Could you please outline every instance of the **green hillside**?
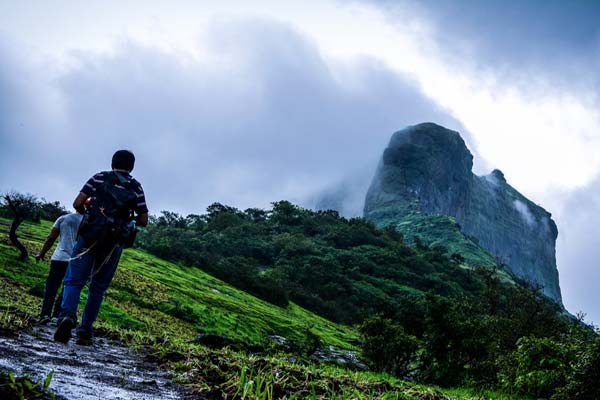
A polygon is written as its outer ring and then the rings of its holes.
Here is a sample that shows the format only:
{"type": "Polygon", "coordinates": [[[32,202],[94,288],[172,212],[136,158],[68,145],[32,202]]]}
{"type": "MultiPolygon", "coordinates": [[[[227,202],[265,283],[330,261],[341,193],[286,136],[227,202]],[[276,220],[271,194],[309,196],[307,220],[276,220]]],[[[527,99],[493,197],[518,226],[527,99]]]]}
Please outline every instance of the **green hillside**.
{"type": "MultiPolygon", "coordinates": [[[[517,399],[525,395],[556,400],[596,398],[597,390],[594,385],[600,365],[600,339],[594,330],[561,314],[559,307],[522,282],[510,279],[500,270],[472,267],[446,247],[455,234],[453,220],[441,220],[435,227],[438,244],[416,239],[411,247],[394,227],[379,229],[364,219],[344,219],[334,212],[314,212],[284,201],[273,204],[272,210],[240,210],[218,204],[210,206],[207,214],[183,217],[169,212],[152,219],[149,227],[140,234],[138,244],[145,249],[127,249],[101,311],[97,334],[118,340],[137,349],[149,360],[172,372],[175,381],[200,398],[279,399],[517,399]],[[352,372],[347,361],[355,352],[374,372],[352,372]],[[207,347],[200,341],[204,334],[217,334],[221,343],[207,347]],[[283,345],[270,335],[283,336],[288,341],[283,345]],[[511,396],[484,391],[500,389],[511,396]],[[413,379],[429,387],[406,382],[413,379]]],[[[39,310],[48,263],[16,262],[18,252],[7,243],[8,220],[0,218],[0,334],[29,329],[39,310]]],[[[39,223],[25,222],[19,230],[20,237],[33,255],[40,247],[52,224],[43,220],[39,223]]],[[[415,219],[406,228],[416,230],[432,221],[415,219]]],[[[0,384],[15,385],[7,376],[0,374],[0,384]]]]}
{"type": "Polygon", "coordinates": [[[456,253],[463,257],[466,265],[473,267],[483,267],[498,268],[498,272],[502,275],[503,280],[513,282],[512,274],[499,266],[497,260],[486,250],[480,245],[477,239],[464,234],[454,217],[445,215],[433,215],[417,211],[400,210],[394,206],[383,207],[369,213],[368,219],[376,223],[378,227],[382,228],[389,225],[395,226],[398,231],[402,233],[409,243],[413,243],[418,239],[430,246],[442,245],[447,248],[449,254],[456,253]]]}
{"type": "MultiPolygon", "coordinates": [[[[315,340],[315,334],[324,345],[332,344],[340,348],[354,349],[358,338],[356,329],[330,322],[291,303],[285,308],[274,306],[230,286],[198,269],[167,262],[137,249],[125,251],[122,262],[104,303],[98,322],[98,334],[118,339],[152,354],[152,358],[173,372],[176,380],[194,393],[207,395],[211,398],[285,399],[439,399],[450,400],[517,399],[490,392],[468,389],[446,390],[408,383],[388,375],[368,372],[353,372],[339,367],[315,364],[298,353],[301,363],[290,360],[287,354],[251,356],[230,349],[212,350],[189,340],[201,333],[218,333],[248,344],[264,344],[265,336],[277,334],[302,343],[315,340]]],[[[44,262],[37,263],[31,258],[26,262],[16,262],[17,251],[7,242],[9,220],[0,218],[0,332],[9,332],[15,329],[29,329],[39,310],[48,264],[44,262]]],[[[25,222],[19,230],[20,238],[32,253],[39,249],[52,224],[48,220],[39,223],[25,222]]],[[[0,373],[0,385],[8,381],[8,387],[28,387],[27,383],[12,383],[7,375],[0,373]]]]}
{"type": "Polygon", "coordinates": [[[244,211],[217,203],[210,206],[206,214],[183,216],[167,212],[156,218],[138,237],[139,246],[159,257],[193,266],[200,264],[201,268],[239,288],[280,306],[285,306],[288,300],[330,320],[348,325],[359,324],[367,318],[379,313],[401,321],[411,334],[422,335],[428,293],[450,298],[477,297],[484,283],[473,269],[466,268],[461,258],[451,258],[445,246],[409,246],[394,228],[380,229],[370,222],[360,218],[345,219],[334,211],[313,211],[299,207],[286,201],[274,202],[271,210],[248,209],[244,211]]]}
{"type": "MultiPolygon", "coordinates": [[[[227,336],[234,341],[250,345],[263,345],[269,335],[278,335],[300,343],[305,343],[316,334],[324,345],[333,345],[340,348],[354,349],[358,336],[354,329],[328,321],[292,303],[287,307],[281,308],[256,298],[209,275],[197,268],[187,267],[165,261],[137,249],[130,249],[125,252],[100,314],[101,325],[109,329],[140,331],[159,336],[167,335],[183,339],[190,339],[199,334],[211,333],[227,336]]],[[[15,251],[7,241],[9,221],[0,218],[0,275],[3,279],[3,285],[0,291],[0,308],[15,307],[20,311],[29,314],[35,313],[39,305],[48,268],[48,262],[36,263],[32,261],[25,263],[15,262],[15,251]],[[15,296],[25,298],[26,302],[13,303],[15,296]]],[[[39,249],[51,227],[51,222],[43,221],[39,224],[27,222],[20,228],[20,237],[33,255],[39,249]]]]}

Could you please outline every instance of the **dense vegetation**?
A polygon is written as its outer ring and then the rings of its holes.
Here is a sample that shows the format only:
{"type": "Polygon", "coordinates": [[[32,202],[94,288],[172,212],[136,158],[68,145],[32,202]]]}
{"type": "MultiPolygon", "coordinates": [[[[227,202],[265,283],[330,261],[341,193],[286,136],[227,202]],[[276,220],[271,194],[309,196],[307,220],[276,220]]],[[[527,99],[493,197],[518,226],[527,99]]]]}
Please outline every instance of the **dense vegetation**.
{"type": "Polygon", "coordinates": [[[416,236],[430,245],[440,244],[448,248],[450,252],[455,252],[463,256],[466,262],[472,265],[492,267],[501,264],[481,246],[476,238],[465,235],[454,217],[439,214],[433,215],[417,211],[410,211],[403,207],[380,208],[369,213],[369,220],[375,222],[377,226],[386,226],[395,223],[397,230],[404,235],[408,242],[413,242],[416,236]]]}
{"type": "Polygon", "coordinates": [[[43,220],[53,221],[62,215],[69,213],[58,201],[48,201],[44,198],[37,198],[35,195],[12,192],[14,193],[3,194],[0,200],[0,217],[14,219],[14,213],[8,205],[7,197],[18,201],[24,204],[27,209],[25,215],[25,219],[36,222],[43,220]]]}
{"type": "MultiPolygon", "coordinates": [[[[189,268],[157,258],[139,249],[128,249],[124,253],[119,265],[118,271],[106,294],[106,299],[100,312],[100,326],[112,330],[122,331],[126,335],[142,332],[157,336],[191,340],[202,334],[213,334],[229,337],[229,342],[254,348],[269,344],[269,335],[283,336],[300,347],[313,341],[316,334],[323,346],[333,345],[339,348],[352,349],[359,336],[352,328],[333,323],[291,303],[285,308],[280,308],[234,288],[196,268],[189,268]]],[[[14,321],[22,321],[21,315],[25,314],[35,318],[40,309],[48,267],[48,262],[36,262],[31,256],[25,263],[16,259],[17,252],[7,239],[10,221],[0,217],[0,335],[4,313],[14,321]]],[[[39,251],[53,223],[43,220],[39,223],[24,222],[19,232],[23,242],[32,255],[39,251]]]]}
{"type": "Polygon", "coordinates": [[[7,373],[0,371],[0,398],[4,399],[25,400],[51,400],[55,398],[52,394],[47,391],[49,385],[52,378],[52,373],[48,376],[42,385],[32,381],[27,377],[15,377],[11,372],[7,373]]]}
{"type": "Polygon", "coordinates": [[[447,257],[447,249],[440,245],[431,247],[419,242],[414,249],[405,244],[402,236],[392,226],[379,230],[371,223],[361,218],[345,219],[333,211],[313,211],[304,209],[285,201],[274,203],[271,210],[250,209],[243,211],[216,203],[209,207],[206,214],[183,217],[170,212],[164,212],[157,218],[153,218],[150,225],[137,239],[141,247],[162,258],[199,267],[215,276],[276,305],[286,306],[288,299],[334,321],[349,324],[362,322],[368,316],[379,313],[394,319],[408,321],[415,333],[422,333],[427,291],[448,297],[473,296],[481,289],[482,283],[472,269],[461,266],[462,258],[458,253],[447,257]]]}
{"type": "MultiPolygon", "coordinates": [[[[277,334],[307,346],[294,347],[306,357],[317,347],[330,344],[352,350],[357,339],[353,327],[334,324],[305,310],[295,304],[347,325],[360,325],[362,357],[374,371],[384,372],[400,378],[443,386],[501,390],[509,394],[556,399],[600,399],[597,383],[600,369],[600,341],[597,332],[564,313],[535,288],[506,277],[506,272],[487,268],[473,268],[465,264],[462,255],[448,252],[444,246],[428,244],[416,237],[410,247],[393,227],[378,229],[363,219],[345,219],[333,212],[314,212],[280,201],[269,211],[254,209],[242,211],[216,203],[203,215],[180,216],[166,211],[139,234],[139,244],[150,252],[178,263],[166,262],[139,249],[127,250],[100,316],[100,327],[125,340],[153,344],[166,366],[181,373],[181,382],[222,396],[237,397],[245,390],[259,390],[246,384],[261,380],[261,395],[254,393],[246,398],[277,398],[278,389],[287,397],[381,398],[390,390],[393,398],[450,398],[436,391],[429,397],[413,386],[378,375],[345,376],[346,372],[289,364],[286,357],[247,358],[243,353],[218,353],[188,341],[198,334],[215,333],[229,336],[235,343],[268,346],[268,335],[277,334]],[[202,269],[244,290],[239,291],[204,273],[202,269]],[[268,302],[258,300],[243,291],[265,298],[268,302]]],[[[0,242],[0,304],[5,320],[19,321],[36,310],[46,267],[29,261],[17,262],[8,242],[0,242]]],[[[39,247],[51,224],[42,220],[40,225],[25,222],[22,234],[25,244],[32,252],[39,247]]],[[[0,219],[2,230],[7,231],[9,221],[0,219]]]]}
{"type": "Polygon", "coordinates": [[[417,236],[413,238],[414,246],[409,247],[394,226],[379,229],[364,219],[345,219],[333,211],[310,211],[283,201],[274,204],[271,211],[252,209],[244,211],[214,203],[205,215],[180,216],[166,211],[156,218],[140,238],[141,246],[161,257],[197,266],[234,285],[283,307],[289,299],[329,319],[348,324],[362,323],[363,355],[373,369],[387,372],[397,376],[445,386],[471,386],[503,389],[510,392],[549,398],[595,398],[582,394],[593,389],[583,383],[597,366],[597,333],[563,312],[558,305],[542,295],[540,289],[520,281],[503,270],[469,267],[461,254],[448,252],[445,246],[438,244],[430,246],[417,236]],[[586,355],[585,367],[576,361],[582,354],[586,355]],[[554,352],[539,350],[539,346],[554,348],[554,352]]]}
{"type": "MultiPolygon", "coordinates": [[[[355,349],[358,335],[354,328],[333,323],[303,309],[291,302],[284,308],[271,305],[206,274],[202,270],[168,262],[139,249],[127,249],[124,254],[99,316],[96,335],[119,340],[140,350],[146,357],[172,372],[175,381],[185,385],[191,397],[241,399],[311,399],[492,400],[509,400],[503,394],[467,389],[443,389],[415,384],[380,373],[354,371],[317,362],[311,358],[306,346],[295,346],[284,351],[276,346],[270,351],[269,335],[281,335],[288,339],[287,343],[306,343],[318,336],[322,348],[355,349]],[[227,335],[230,339],[225,348],[208,348],[194,339],[205,333],[227,335]],[[247,343],[253,351],[263,346],[264,355],[248,354],[240,343],[247,343]]],[[[0,218],[0,337],[15,337],[19,331],[30,330],[39,310],[44,280],[48,272],[48,263],[36,262],[31,258],[24,262],[17,260],[18,252],[7,241],[9,220],[0,218]]],[[[18,232],[32,255],[38,251],[51,227],[52,222],[43,220],[39,224],[25,221],[18,232]]],[[[21,391],[20,387],[44,387],[44,376],[37,385],[25,378],[15,378],[14,384],[8,375],[0,380],[0,384],[8,384],[7,390],[21,391]]],[[[53,382],[67,377],[54,375],[53,382]]]]}

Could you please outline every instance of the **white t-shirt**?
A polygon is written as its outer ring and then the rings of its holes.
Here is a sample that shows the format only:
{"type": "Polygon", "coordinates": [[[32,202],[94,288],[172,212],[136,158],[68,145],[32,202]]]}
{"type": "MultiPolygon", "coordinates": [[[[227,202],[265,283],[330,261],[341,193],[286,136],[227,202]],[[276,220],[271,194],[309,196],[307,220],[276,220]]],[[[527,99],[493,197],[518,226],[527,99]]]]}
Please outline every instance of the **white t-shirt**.
{"type": "Polygon", "coordinates": [[[84,215],[77,213],[73,213],[71,214],[63,215],[56,220],[53,227],[59,230],[60,234],[60,240],[50,260],[59,261],[70,261],[72,251],[77,235],[78,229],[84,215]]]}

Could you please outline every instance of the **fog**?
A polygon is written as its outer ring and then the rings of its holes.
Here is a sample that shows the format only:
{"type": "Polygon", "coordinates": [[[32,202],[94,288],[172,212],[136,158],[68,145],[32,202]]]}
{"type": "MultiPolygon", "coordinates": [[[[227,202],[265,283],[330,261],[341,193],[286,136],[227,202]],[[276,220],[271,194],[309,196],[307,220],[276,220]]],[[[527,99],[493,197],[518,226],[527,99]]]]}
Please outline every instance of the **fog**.
{"type": "Polygon", "coordinates": [[[0,178],[2,186],[40,194],[69,204],[87,177],[97,171],[109,168],[112,152],[119,147],[133,150],[138,159],[135,174],[144,185],[150,206],[154,212],[167,209],[183,212],[202,212],[208,204],[217,201],[240,207],[266,207],[273,201],[286,198],[306,205],[321,190],[359,171],[373,171],[376,160],[393,131],[408,124],[426,120],[442,121],[454,127],[460,126],[423,96],[408,78],[391,72],[375,60],[367,58],[338,66],[354,85],[341,81],[310,40],[292,29],[276,22],[260,20],[236,20],[217,26],[204,45],[219,62],[209,63],[129,41],[120,42],[110,55],[79,51],[74,57],[76,66],[60,72],[30,58],[25,50],[10,52],[8,39],[3,38],[2,102],[2,129],[2,155],[0,178]]]}

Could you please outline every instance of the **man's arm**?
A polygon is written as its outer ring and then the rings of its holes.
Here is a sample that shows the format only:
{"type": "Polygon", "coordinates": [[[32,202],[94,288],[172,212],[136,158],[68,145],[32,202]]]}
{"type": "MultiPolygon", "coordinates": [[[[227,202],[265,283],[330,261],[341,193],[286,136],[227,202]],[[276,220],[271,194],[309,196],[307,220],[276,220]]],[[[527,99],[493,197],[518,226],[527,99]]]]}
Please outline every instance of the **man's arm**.
{"type": "Polygon", "coordinates": [[[36,261],[38,261],[43,260],[46,254],[50,249],[53,245],[55,241],[58,237],[60,233],[59,229],[54,227],[53,227],[50,232],[46,239],[40,252],[35,257],[36,261]]]}
{"type": "Polygon", "coordinates": [[[80,192],[75,199],[73,203],[74,208],[78,213],[83,214],[85,213],[85,202],[89,196],[85,193],[84,192],[80,192]]]}
{"type": "Polygon", "coordinates": [[[149,217],[148,214],[148,209],[146,203],[145,195],[142,187],[138,182],[134,180],[137,186],[134,190],[137,200],[136,205],[134,210],[136,215],[136,225],[143,227],[147,227],[149,217]]]}
{"type": "Polygon", "coordinates": [[[136,223],[137,225],[142,227],[146,227],[148,223],[148,213],[141,213],[143,214],[139,214],[136,218],[136,223]]]}

